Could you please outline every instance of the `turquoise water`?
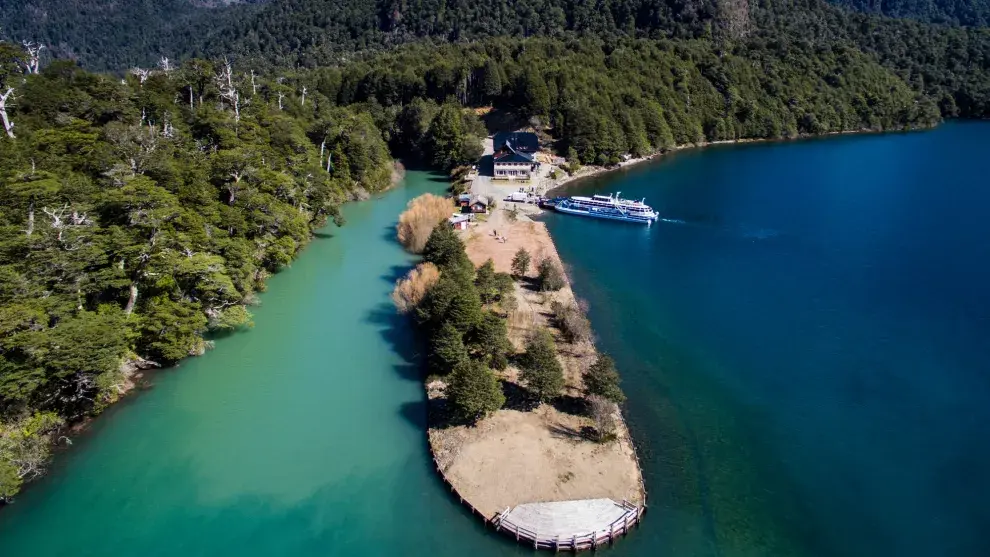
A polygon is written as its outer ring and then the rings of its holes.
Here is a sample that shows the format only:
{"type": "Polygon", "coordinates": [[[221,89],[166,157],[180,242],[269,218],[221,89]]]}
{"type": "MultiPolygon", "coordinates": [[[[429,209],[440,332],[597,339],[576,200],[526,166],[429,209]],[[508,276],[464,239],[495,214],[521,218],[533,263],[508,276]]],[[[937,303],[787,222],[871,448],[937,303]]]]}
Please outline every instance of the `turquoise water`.
{"type": "MultiPolygon", "coordinates": [[[[546,219],[581,296],[589,300],[599,344],[617,358],[629,398],[627,411],[644,465],[651,505],[644,525],[610,551],[611,555],[660,556],[987,556],[990,445],[985,430],[990,420],[990,195],[983,169],[990,124],[952,124],[932,132],[723,148],[681,153],[652,165],[578,185],[574,191],[613,190],[646,198],[671,221],[646,228],[550,214],[546,219]]],[[[410,198],[445,187],[425,174],[412,172],[403,186],[378,199],[346,206],[347,227],[327,229],[289,270],[272,279],[251,331],[220,339],[209,354],[155,375],[154,386],[112,409],[58,461],[55,471],[0,512],[0,554],[5,557],[104,556],[493,556],[533,554],[487,531],[450,498],[429,466],[415,344],[386,299],[394,281],[413,261],[392,241],[396,217],[410,198]]]]}
{"type": "Polygon", "coordinates": [[[407,329],[397,320],[387,296],[397,275],[403,274],[412,261],[393,240],[395,220],[409,199],[425,192],[442,193],[446,183],[412,171],[403,186],[376,200],[346,205],[347,227],[327,229],[289,270],[274,277],[255,312],[255,329],[218,340],[213,351],[156,375],[152,389],[131,398],[101,417],[69,453],[61,455],[52,474],[23,493],[14,505],[0,511],[0,555],[7,557],[93,556],[289,556],[422,554],[461,556],[465,545],[483,550],[478,555],[499,555],[518,551],[510,542],[487,535],[482,526],[447,495],[431,468],[425,443],[422,389],[407,329]]]}
{"type": "Polygon", "coordinates": [[[588,299],[600,346],[614,353],[629,394],[628,414],[642,454],[652,502],[648,522],[625,546],[630,555],[990,556],[990,434],[990,183],[987,176],[990,123],[948,124],[931,132],[726,147],[680,153],[657,163],[574,185],[566,194],[621,190],[624,197],[644,197],[667,219],[647,228],[555,214],[546,219],[561,256],[570,266],[577,294],[588,299]]]}

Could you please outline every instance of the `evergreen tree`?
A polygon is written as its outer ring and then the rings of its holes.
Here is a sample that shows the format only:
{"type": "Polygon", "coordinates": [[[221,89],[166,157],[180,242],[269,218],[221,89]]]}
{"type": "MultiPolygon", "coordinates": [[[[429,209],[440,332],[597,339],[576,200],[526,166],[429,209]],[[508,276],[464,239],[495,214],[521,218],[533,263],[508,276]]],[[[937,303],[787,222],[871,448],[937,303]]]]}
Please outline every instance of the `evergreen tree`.
{"type": "Polygon", "coordinates": [[[448,374],[460,363],[467,359],[468,354],[462,339],[462,333],[450,323],[445,323],[436,331],[431,340],[429,358],[431,371],[438,374],[448,374]]]}
{"type": "Polygon", "coordinates": [[[466,272],[473,273],[473,266],[467,257],[463,243],[450,225],[446,222],[441,222],[433,230],[424,248],[423,253],[424,260],[434,264],[443,272],[462,273],[466,272]]]}
{"type": "Polygon", "coordinates": [[[522,106],[526,114],[531,116],[535,116],[545,120],[550,110],[550,97],[546,82],[537,68],[529,67],[524,74],[524,77],[519,90],[523,92],[522,106]]]}
{"type": "Polygon", "coordinates": [[[525,248],[520,247],[514,255],[511,265],[512,271],[516,276],[520,278],[525,276],[530,264],[531,256],[525,248]]]}
{"type": "Polygon", "coordinates": [[[552,336],[548,330],[541,328],[533,333],[526,343],[526,351],[521,358],[520,364],[521,372],[520,376],[527,386],[541,401],[546,402],[558,396],[564,386],[563,370],[556,356],[556,347],[552,336]]]}
{"type": "Polygon", "coordinates": [[[491,101],[497,98],[501,95],[503,87],[502,79],[498,65],[492,60],[488,60],[483,67],[482,76],[482,90],[486,101],[491,101]]]}
{"type": "Polygon", "coordinates": [[[479,321],[467,336],[470,349],[478,357],[493,369],[501,370],[508,366],[508,355],[513,348],[508,338],[507,327],[504,319],[487,310],[479,321]]]}
{"type": "Polygon", "coordinates": [[[447,397],[457,417],[466,420],[475,421],[483,418],[504,406],[505,398],[498,380],[492,372],[482,362],[469,360],[462,363],[455,368],[447,387],[447,397]]]}
{"type": "Polygon", "coordinates": [[[505,295],[510,294],[514,290],[514,285],[510,276],[504,273],[495,273],[493,259],[489,259],[478,269],[476,274],[475,283],[483,304],[492,304],[500,301],[505,295]]]}
{"type": "Polygon", "coordinates": [[[586,392],[590,395],[596,395],[615,403],[622,403],[626,398],[619,385],[621,379],[615,368],[614,360],[606,354],[601,353],[583,376],[586,392]]]}

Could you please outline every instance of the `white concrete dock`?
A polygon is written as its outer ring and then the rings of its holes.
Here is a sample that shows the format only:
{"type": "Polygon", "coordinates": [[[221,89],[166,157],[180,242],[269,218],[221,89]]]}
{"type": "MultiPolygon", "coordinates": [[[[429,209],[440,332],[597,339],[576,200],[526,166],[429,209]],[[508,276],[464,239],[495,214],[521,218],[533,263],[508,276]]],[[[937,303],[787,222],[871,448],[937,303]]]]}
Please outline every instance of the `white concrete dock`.
{"type": "Polygon", "coordinates": [[[522,504],[502,512],[495,520],[496,528],[520,541],[532,543],[534,548],[575,551],[595,548],[603,544],[610,543],[616,538],[628,532],[629,528],[637,523],[642,513],[642,508],[626,502],[618,503],[610,499],[590,499],[584,500],[522,504]]]}

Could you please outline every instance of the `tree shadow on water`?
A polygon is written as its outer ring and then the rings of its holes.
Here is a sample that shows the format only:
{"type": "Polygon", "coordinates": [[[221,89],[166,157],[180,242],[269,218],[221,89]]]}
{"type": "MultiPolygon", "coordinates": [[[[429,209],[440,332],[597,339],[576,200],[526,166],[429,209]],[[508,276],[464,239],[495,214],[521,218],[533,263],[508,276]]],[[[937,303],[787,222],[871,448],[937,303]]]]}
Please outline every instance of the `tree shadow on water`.
{"type": "MultiPolygon", "coordinates": [[[[400,279],[405,277],[412,268],[408,265],[392,265],[388,271],[380,276],[381,280],[385,281],[388,285],[394,285],[400,279]]],[[[394,306],[393,311],[394,313],[394,306]]]]}
{"type": "Polygon", "coordinates": [[[425,430],[428,422],[428,406],[426,400],[416,400],[402,403],[398,413],[410,424],[418,429],[425,430]]]}
{"type": "Polygon", "coordinates": [[[409,317],[398,313],[390,302],[384,302],[371,310],[365,321],[376,326],[380,335],[396,352],[403,361],[393,366],[397,375],[404,379],[414,381],[421,381],[423,377],[423,355],[421,351],[422,342],[417,329],[412,323],[409,317]]]}
{"type": "Polygon", "coordinates": [[[383,228],[382,236],[381,237],[385,242],[402,247],[398,239],[397,234],[397,222],[383,228]]]}

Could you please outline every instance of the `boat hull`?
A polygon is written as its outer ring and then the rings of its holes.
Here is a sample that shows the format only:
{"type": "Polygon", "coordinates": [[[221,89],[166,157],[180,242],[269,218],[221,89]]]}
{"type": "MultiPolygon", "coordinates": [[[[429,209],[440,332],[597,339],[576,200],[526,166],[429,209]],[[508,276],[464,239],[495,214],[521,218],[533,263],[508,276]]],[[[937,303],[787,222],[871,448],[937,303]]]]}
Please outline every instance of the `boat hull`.
{"type": "Polygon", "coordinates": [[[635,218],[624,215],[584,209],[575,209],[570,207],[565,204],[558,204],[553,208],[558,212],[580,216],[638,224],[642,224],[651,225],[654,219],[646,218],[635,218]]]}

